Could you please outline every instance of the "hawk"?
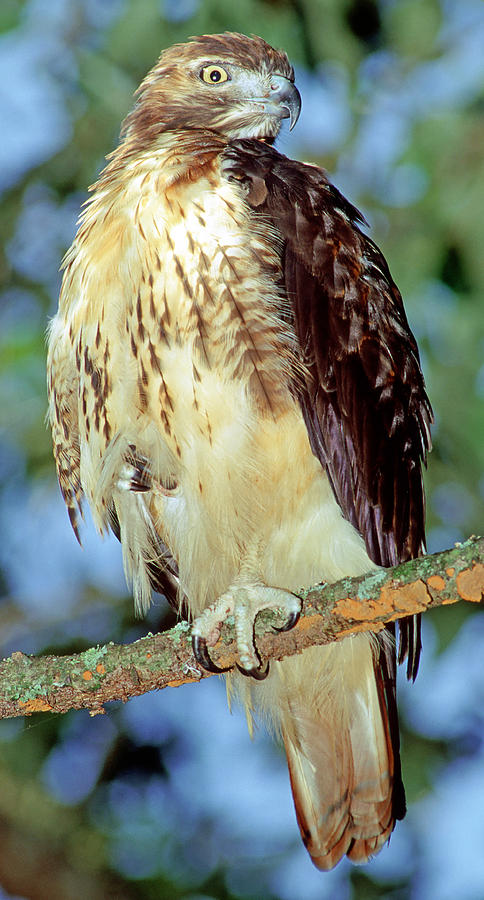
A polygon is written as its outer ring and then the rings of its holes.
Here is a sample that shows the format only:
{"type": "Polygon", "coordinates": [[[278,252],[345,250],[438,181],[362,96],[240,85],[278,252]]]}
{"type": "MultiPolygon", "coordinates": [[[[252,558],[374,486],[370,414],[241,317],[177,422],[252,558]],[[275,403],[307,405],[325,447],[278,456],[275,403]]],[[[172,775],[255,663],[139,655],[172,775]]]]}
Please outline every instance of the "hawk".
{"type": "MultiPolygon", "coordinates": [[[[120,142],[94,187],[65,260],[59,311],[50,325],[48,363],[49,411],[59,483],[75,533],[84,497],[101,532],[111,529],[121,541],[125,570],[139,613],[146,611],[155,588],[193,621],[193,649],[200,665],[219,672],[209,653],[227,616],[235,617],[239,671],[229,676],[249,710],[258,709],[284,741],[298,824],[315,866],[330,870],[344,855],[363,863],[380,849],[405,811],[395,693],[397,651],[392,630],[376,636],[362,634],[270,664],[261,660],[254,644],[253,620],[261,609],[282,609],[287,629],[299,618],[298,589],[395,564],[420,554],[424,540],[422,465],[429,447],[431,414],[415,344],[398,291],[379,248],[362,232],[363,218],[329,181],[323,169],[286,158],[272,146],[285,119],[294,127],[301,103],[288,57],[259,38],[228,33],[202,36],[165,50],[138,90],[136,105],[124,121],[120,142]]],[[[407,619],[402,626],[398,655],[414,678],[420,651],[419,622],[407,619]]]]}

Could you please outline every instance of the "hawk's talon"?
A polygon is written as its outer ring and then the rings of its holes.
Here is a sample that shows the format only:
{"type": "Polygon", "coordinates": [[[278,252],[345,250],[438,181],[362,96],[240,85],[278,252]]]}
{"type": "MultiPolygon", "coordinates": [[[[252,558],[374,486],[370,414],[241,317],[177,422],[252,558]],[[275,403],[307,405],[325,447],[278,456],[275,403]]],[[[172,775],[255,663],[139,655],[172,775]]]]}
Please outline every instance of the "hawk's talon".
{"type": "Polygon", "coordinates": [[[238,662],[236,665],[241,674],[247,677],[251,677],[256,680],[261,681],[265,679],[269,673],[269,660],[263,666],[262,661],[259,667],[257,669],[256,667],[248,669],[243,668],[238,662]]]}
{"type": "Polygon", "coordinates": [[[280,633],[287,632],[291,630],[295,627],[298,622],[300,618],[301,612],[301,608],[296,611],[291,611],[284,625],[280,626],[272,626],[274,632],[280,633]]]}
{"type": "Polygon", "coordinates": [[[206,640],[199,635],[192,635],[192,646],[193,654],[198,664],[204,669],[215,674],[222,674],[229,671],[230,667],[218,667],[212,660],[208,652],[206,640]]]}
{"type": "Polygon", "coordinates": [[[301,599],[296,595],[283,589],[271,587],[262,583],[239,580],[228,588],[215,602],[205,608],[193,623],[192,634],[193,653],[198,664],[206,670],[220,675],[229,669],[217,666],[210,657],[209,648],[214,646],[220,635],[220,628],[229,616],[233,616],[237,649],[237,667],[242,674],[260,681],[264,680],[269,672],[269,664],[262,662],[254,642],[254,622],[258,613],[264,609],[279,610],[285,613],[283,626],[278,630],[283,631],[288,630],[296,624],[301,610],[301,599]]]}

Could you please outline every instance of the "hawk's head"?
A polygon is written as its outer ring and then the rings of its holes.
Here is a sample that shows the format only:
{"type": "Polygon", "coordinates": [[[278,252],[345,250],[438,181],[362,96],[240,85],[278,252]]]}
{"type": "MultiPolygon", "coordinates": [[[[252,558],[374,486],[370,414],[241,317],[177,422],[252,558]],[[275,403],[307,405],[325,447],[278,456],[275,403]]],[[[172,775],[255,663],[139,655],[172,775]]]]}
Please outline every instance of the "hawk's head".
{"type": "Polygon", "coordinates": [[[261,38],[226,32],[218,35],[202,35],[185,44],[176,45],[164,51],[156,64],[143,81],[137,93],[137,104],[126,120],[123,131],[127,138],[147,144],[162,132],[200,129],[214,131],[230,139],[253,137],[273,142],[279,131],[283,120],[288,118],[291,129],[296,122],[301,108],[300,94],[294,84],[294,72],[285,53],[274,49],[261,38]]]}

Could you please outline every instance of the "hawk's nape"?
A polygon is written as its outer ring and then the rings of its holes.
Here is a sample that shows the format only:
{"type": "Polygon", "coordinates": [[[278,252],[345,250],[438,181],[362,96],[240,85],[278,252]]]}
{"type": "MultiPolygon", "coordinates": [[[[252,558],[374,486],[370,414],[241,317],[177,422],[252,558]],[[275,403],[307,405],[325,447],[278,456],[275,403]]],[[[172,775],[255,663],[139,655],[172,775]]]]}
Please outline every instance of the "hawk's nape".
{"type": "MultiPolygon", "coordinates": [[[[399,294],[381,252],[360,229],[361,216],[328,181],[322,170],[287,159],[272,147],[283,123],[294,126],[301,103],[288,57],[259,38],[227,33],[203,36],[165,51],[139,88],[136,105],[124,123],[121,140],[92,191],[66,259],[58,313],[51,324],[49,340],[49,409],[59,481],[76,534],[79,508],[86,497],[100,532],[111,528],[121,541],[126,575],[133,588],[137,610],[143,613],[155,588],[193,620],[193,644],[199,663],[214,669],[209,652],[227,615],[235,616],[239,671],[227,676],[247,706],[266,715],[285,743],[298,824],[315,865],[328,870],[344,855],[363,863],[379,850],[405,812],[395,692],[396,649],[390,629],[377,637],[362,634],[268,665],[254,646],[253,622],[261,608],[282,608],[289,628],[299,616],[298,588],[331,581],[415,557],[424,547],[424,500],[421,471],[429,444],[430,411],[415,345],[399,294]]],[[[418,626],[404,625],[400,656],[408,655],[408,674],[415,676],[420,646],[418,626]]]]}

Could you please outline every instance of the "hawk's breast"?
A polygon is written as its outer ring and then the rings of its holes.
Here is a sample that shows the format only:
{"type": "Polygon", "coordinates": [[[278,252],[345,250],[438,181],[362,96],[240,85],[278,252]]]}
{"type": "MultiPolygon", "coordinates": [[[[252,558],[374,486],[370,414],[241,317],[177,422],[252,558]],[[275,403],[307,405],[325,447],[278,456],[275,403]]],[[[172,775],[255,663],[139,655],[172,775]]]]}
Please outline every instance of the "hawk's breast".
{"type": "Polygon", "coordinates": [[[107,510],[116,508],[128,570],[135,572],[153,552],[153,534],[158,534],[178,562],[181,586],[195,613],[225,590],[242,566],[254,568],[254,576],[275,585],[292,588],[348,572],[348,550],[339,561],[338,536],[340,528],[356,539],[354,550],[357,570],[366,571],[369,562],[351,526],[343,520],[321,466],[312,454],[302,415],[290,389],[296,370],[295,336],[286,325],[278,240],[267,221],[254,225],[250,211],[236,187],[219,179],[217,159],[198,179],[166,179],[163,156],[155,166],[152,158],[132,164],[123,192],[97,189],[68,262],[65,280],[71,306],[59,314],[79,359],[79,396],[81,480],[99,524],[107,521],[107,510]],[[150,490],[130,491],[124,468],[135,452],[152,481],[150,490]]]}

